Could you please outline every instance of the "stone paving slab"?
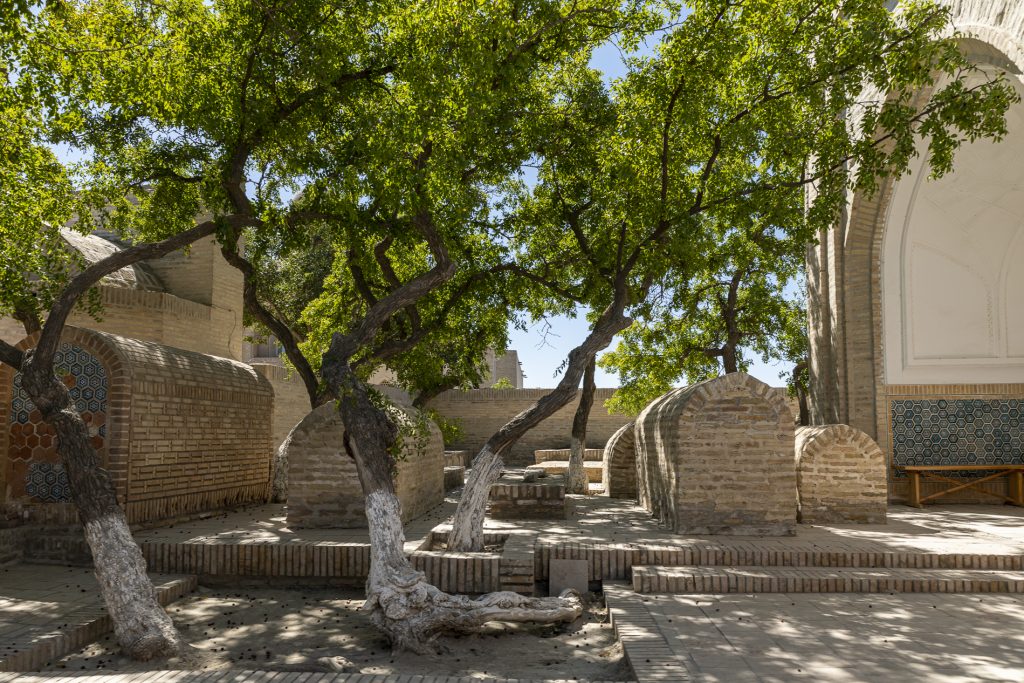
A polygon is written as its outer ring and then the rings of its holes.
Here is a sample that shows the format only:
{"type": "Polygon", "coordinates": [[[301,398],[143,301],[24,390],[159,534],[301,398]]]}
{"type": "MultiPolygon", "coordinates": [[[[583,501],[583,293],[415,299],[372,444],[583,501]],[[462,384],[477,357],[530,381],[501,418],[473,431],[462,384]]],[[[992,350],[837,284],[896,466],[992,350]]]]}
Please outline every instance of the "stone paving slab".
{"type": "Polygon", "coordinates": [[[639,683],[658,682],[662,681],[680,683],[690,680],[688,670],[673,651],[667,636],[658,627],[644,603],[646,599],[631,591],[627,584],[608,583],[603,589],[611,621],[616,634],[622,644],[625,655],[633,670],[639,683]]]}
{"type": "MultiPolygon", "coordinates": [[[[0,671],[22,671],[38,668],[48,661],[65,655],[104,635],[112,629],[91,570],[74,567],[23,564],[0,569],[0,671]]],[[[160,604],[166,605],[196,588],[196,578],[153,574],[152,578],[160,604]]]]}
{"type": "Polygon", "coordinates": [[[633,589],[640,593],[714,594],[719,593],[1018,593],[1024,592],[1024,572],[931,569],[925,570],[890,569],[808,568],[719,567],[683,567],[633,566],[633,589]]]}
{"type": "Polygon", "coordinates": [[[1024,681],[1024,598],[1017,595],[918,594],[872,595],[840,594],[633,595],[632,603],[667,643],[673,660],[686,668],[695,683],[823,681],[843,683],[887,683],[916,680],[943,683],[989,681],[1024,681]]]}
{"type": "Polygon", "coordinates": [[[384,674],[336,674],[309,672],[275,672],[269,671],[220,670],[211,672],[173,671],[154,671],[139,673],[88,674],[42,673],[0,674],[0,683],[229,683],[541,683],[580,683],[575,679],[511,679],[464,677],[454,677],[384,674]]]}

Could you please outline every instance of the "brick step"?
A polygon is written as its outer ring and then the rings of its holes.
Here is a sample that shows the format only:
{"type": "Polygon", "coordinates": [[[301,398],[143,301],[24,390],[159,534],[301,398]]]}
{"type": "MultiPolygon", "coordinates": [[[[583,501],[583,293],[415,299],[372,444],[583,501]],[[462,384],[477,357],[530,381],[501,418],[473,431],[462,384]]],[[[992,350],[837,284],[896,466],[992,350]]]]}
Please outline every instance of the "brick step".
{"type": "Polygon", "coordinates": [[[1024,593],[1024,572],[929,569],[776,568],[754,567],[674,567],[643,565],[633,567],[632,578],[633,589],[640,593],[711,594],[738,593],[877,593],[900,592],[931,593],[1024,593]]]}
{"type": "MultiPolygon", "coordinates": [[[[549,475],[567,475],[569,464],[568,460],[560,461],[551,460],[526,467],[527,471],[532,471],[543,470],[549,475]]],[[[603,465],[601,462],[585,461],[584,468],[589,482],[594,483],[598,483],[602,482],[603,474],[603,465]]]]}
{"type": "MultiPolygon", "coordinates": [[[[561,449],[546,449],[534,451],[535,463],[540,464],[550,461],[569,461],[571,454],[571,450],[566,447],[561,449]]],[[[588,448],[584,450],[584,462],[595,462],[599,463],[603,462],[603,449],[588,448]]]]}

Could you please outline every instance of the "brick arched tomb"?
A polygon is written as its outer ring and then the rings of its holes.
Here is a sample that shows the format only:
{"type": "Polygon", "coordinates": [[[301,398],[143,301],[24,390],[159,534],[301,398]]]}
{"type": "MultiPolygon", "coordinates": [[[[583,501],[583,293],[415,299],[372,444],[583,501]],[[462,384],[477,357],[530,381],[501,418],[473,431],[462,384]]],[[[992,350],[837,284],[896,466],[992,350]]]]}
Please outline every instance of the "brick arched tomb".
{"type": "MultiPolygon", "coordinates": [[[[364,497],[354,461],[344,451],[344,426],[333,402],[318,407],[307,415],[291,432],[281,447],[278,463],[287,468],[287,521],[289,526],[297,528],[357,528],[366,526],[364,497]]],[[[444,444],[439,430],[431,420],[424,420],[421,426],[429,431],[422,436],[406,437],[402,445],[403,455],[397,462],[395,478],[396,491],[402,504],[402,519],[407,521],[421,515],[444,500],[444,444]]],[[[417,420],[411,408],[396,402],[400,414],[409,421],[417,420]]]]}
{"type": "MultiPolygon", "coordinates": [[[[271,431],[273,392],[268,382],[249,366],[236,361],[85,329],[68,327],[55,360],[55,368],[90,429],[93,444],[112,477],[119,501],[133,524],[268,499],[272,450],[271,431]]],[[[60,463],[54,430],[44,423],[21,386],[20,373],[0,365],[0,486],[0,501],[34,521],[70,523],[77,520],[65,474],[60,463]]],[[[18,347],[30,349],[35,340],[29,336],[18,347]]]]}
{"type": "Polygon", "coordinates": [[[636,437],[639,501],[675,532],[692,534],[793,535],[796,521],[796,477],[794,459],[794,428],[792,415],[783,395],[745,373],[736,373],[671,391],[651,403],[636,419],[636,437]]]}

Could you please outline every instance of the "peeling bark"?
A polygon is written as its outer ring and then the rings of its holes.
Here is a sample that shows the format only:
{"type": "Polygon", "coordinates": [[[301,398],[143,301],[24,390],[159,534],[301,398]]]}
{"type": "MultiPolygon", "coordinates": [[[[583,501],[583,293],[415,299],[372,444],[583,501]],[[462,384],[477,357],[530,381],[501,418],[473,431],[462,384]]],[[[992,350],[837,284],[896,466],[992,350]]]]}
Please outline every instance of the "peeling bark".
{"type": "Polygon", "coordinates": [[[413,568],[404,553],[405,539],[401,521],[401,504],[395,492],[392,474],[394,463],[391,453],[399,433],[385,412],[373,404],[365,387],[346,362],[332,360],[324,367],[324,375],[339,397],[338,406],[345,429],[345,449],[356,464],[366,501],[366,510],[371,546],[371,565],[366,587],[367,598],[362,609],[369,613],[371,622],[388,637],[394,649],[426,654],[437,652],[436,637],[446,633],[468,632],[490,621],[562,622],[576,620],[582,613],[582,605],[578,595],[570,593],[557,598],[526,598],[510,592],[493,593],[474,599],[445,593],[429,583],[423,573],[413,568]]]}
{"type": "Polygon", "coordinates": [[[57,449],[69,481],[71,494],[83,524],[86,540],[91,550],[100,591],[114,627],[115,637],[127,656],[142,661],[181,654],[187,649],[169,617],[157,601],[154,588],[147,574],[144,559],[132,536],[125,514],[118,504],[114,487],[108,472],[101,467],[98,455],[90,442],[88,427],[71,401],[67,388],[53,375],[52,364],[38,365],[33,352],[27,352],[22,369],[22,384],[44,420],[57,433],[57,449]]]}
{"type": "Polygon", "coordinates": [[[566,492],[573,494],[589,494],[589,482],[585,467],[586,434],[589,417],[593,404],[595,389],[596,356],[593,356],[586,367],[580,399],[573,421],[570,445],[570,456],[566,482],[566,492]]]}

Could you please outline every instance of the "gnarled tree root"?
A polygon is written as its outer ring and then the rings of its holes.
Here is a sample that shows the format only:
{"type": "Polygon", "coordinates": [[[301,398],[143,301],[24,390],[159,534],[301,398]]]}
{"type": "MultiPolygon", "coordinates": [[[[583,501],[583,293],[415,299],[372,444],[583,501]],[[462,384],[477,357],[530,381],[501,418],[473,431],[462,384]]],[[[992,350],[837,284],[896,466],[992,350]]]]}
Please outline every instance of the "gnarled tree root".
{"type": "Polygon", "coordinates": [[[438,650],[436,640],[440,635],[471,632],[486,623],[494,621],[543,623],[572,622],[583,614],[583,606],[579,594],[571,588],[558,597],[540,598],[525,597],[510,591],[495,592],[475,598],[445,593],[427,582],[422,573],[412,570],[401,576],[391,576],[383,581],[370,580],[368,594],[362,610],[369,611],[371,622],[389,638],[394,650],[407,650],[422,654],[436,654],[438,650]]]}

